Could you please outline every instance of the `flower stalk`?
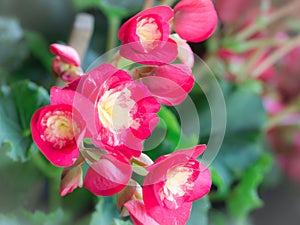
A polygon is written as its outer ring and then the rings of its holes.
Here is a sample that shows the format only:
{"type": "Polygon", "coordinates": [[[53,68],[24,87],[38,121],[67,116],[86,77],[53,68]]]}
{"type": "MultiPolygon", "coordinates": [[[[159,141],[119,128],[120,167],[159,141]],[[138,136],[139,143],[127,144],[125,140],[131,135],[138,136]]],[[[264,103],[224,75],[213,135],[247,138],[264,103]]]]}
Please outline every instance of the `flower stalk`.
{"type": "Polygon", "coordinates": [[[300,34],[286,42],[283,46],[279,48],[275,51],[266,59],[252,72],[253,76],[256,77],[258,76],[265,70],[269,67],[273,65],[274,63],[283,57],[287,54],[293,49],[298,46],[300,46],[300,34]]]}
{"type": "Polygon", "coordinates": [[[286,5],[275,12],[265,19],[263,23],[254,23],[243,30],[239,33],[237,34],[236,39],[236,40],[240,41],[245,40],[250,37],[257,32],[267,27],[285,17],[290,15],[291,13],[295,12],[300,9],[300,1],[296,0],[295,0],[291,2],[286,4],[286,5]]]}

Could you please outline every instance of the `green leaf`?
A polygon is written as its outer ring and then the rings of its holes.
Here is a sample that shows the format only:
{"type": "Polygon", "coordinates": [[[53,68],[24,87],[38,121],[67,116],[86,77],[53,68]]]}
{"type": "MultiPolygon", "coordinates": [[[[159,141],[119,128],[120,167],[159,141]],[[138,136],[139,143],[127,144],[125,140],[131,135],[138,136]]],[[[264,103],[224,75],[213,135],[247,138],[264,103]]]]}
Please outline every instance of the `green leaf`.
{"type": "Polygon", "coordinates": [[[233,87],[232,92],[227,96],[225,98],[227,109],[227,116],[228,114],[227,123],[227,134],[240,134],[241,132],[246,133],[250,131],[261,131],[265,127],[267,119],[267,115],[262,104],[261,98],[253,91],[251,87],[247,86],[246,87],[236,88],[233,87]]]}
{"type": "Polygon", "coordinates": [[[36,211],[33,213],[23,210],[18,210],[12,214],[12,213],[4,215],[0,213],[0,225],[21,225],[19,224],[26,225],[42,225],[40,224],[47,225],[65,225],[70,224],[69,218],[70,219],[69,215],[61,209],[57,209],[57,210],[49,214],[45,214],[45,213],[40,211],[36,211]]]}
{"type": "Polygon", "coordinates": [[[247,219],[243,221],[237,221],[229,216],[228,213],[226,213],[220,210],[215,209],[211,209],[209,213],[209,225],[252,225],[251,221],[247,219]]]}
{"type": "Polygon", "coordinates": [[[33,214],[29,212],[23,211],[23,216],[25,221],[27,221],[32,225],[38,225],[42,224],[49,225],[65,225],[70,224],[70,216],[65,212],[61,209],[57,209],[57,210],[49,214],[45,214],[44,212],[39,211],[35,211],[33,214]]]}
{"type": "Polygon", "coordinates": [[[191,215],[188,222],[187,221],[187,225],[207,225],[208,223],[208,212],[210,208],[210,202],[207,196],[206,196],[202,198],[201,199],[194,202],[193,203],[192,212],[191,210],[191,215]]]}
{"type": "Polygon", "coordinates": [[[142,8],[144,1],[142,0],[134,0],[136,1],[127,0],[121,1],[117,0],[73,0],[74,7],[78,10],[84,10],[90,8],[98,8],[103,11],[106,15],[121,17],[125,17],[130,15],[131,14],[135,13],[142,8]]]}
{"type": "Polygon", "coordinates": [[[51,67],[53,56],[49,50],[49,44],[44,38],[42,35],[36,32],[30,31],[26,31],[25,33],[25,37],[28,46],[33,55],[43,64],[46,69],[51,70],[51,67]]]}
{"type": "Polygon", "coordinates": [[[11,71],[19,67],[28,55],[28,49],[26,44],[23,39],[23,31],[18,20],[12,18],[8,18],[0,16],[0,67],[5,71],[11,71]]]}
{"type": "Polygon", "coordinates": [[[266,172],[270,169],[272,162],[272,157],[266,154],[261,157],[256,163],[249,167],[245,173],[242,177],[239,183],[235,188],[232,193],[227,200],[228,209],[231,215],[239,221],[243,221],[246,220],[248,213],[252,210],[261,207],[263,204],[261,200],[258,196],[257,191],[258,187],[262,181],[266,172]]]}
{"type": "MultiPolygon", "coordinates": [[[[216,158],[212,164],[213,172],[213,184],[217,187],[217,191],[212,191],[212,199],[217,200],[224,200],[229,193],[231,185],[242,177],[248,167],[258,160],[264,152],[263,137],[262,133],[264,128],[267,117],[260,98],[250,86],[244,86],[237,88],[236,86],[228,84],[223,84],[224,95],[226,103],[227,117],[227,125],[225,137],[220,150],[216,158]]],[[[200,111],[200,117],[207,114],[206,112],[202,115],[200,111]]],[[[209,130],[208,128],[204,128],[204,130],[209,130]]]]}
{"type": "Polygon", "coordinates": [[[100,1],[102,0],[72,0],[74,6],[76,10],[83,10],[88,8],[99,7],[100,5],[100,1]]]}
{"type": "Polygon", "coordinates": [[[114,218],[118,218],[119,216],[119,212],[117,211],[115,202],[114,197],[101,197],[98,202],[96,206],[96,210],[92,215],[90,225],[97,225],[101,224],[105,225],[109,225],[114,223],[114,218]]]}
{"type": "Polygon", "coordinates": [[[0,138],[0,151],[5,151],[15,161],[19,160],[24,161],[27,159],[28,151],[36,149],[31,137],[30,124],[31,117],[37,109],[49,103],[49,96],[46,90],[29,81],[20,81],[22,82],[15,83],[10,87],[6,86],[2,86],[0,90],[0,138]]]}
{"type": "Polygon", "coordinates": [[[40,199],[40,195],[35,193],[41,193],[39,188],[43,188],[43,182],[45,182],[45,179],[32,163],[30,160],[24,163],[15,162],[10,159],[1,148],[0,153],[0,179],[2,182],[0,186],[0,212],[5,213],[15,209],[16,206],[21,207],[25,205],[30,205],[32,206],[37,203],[40,199]]]}
{"type": "Polygon", "coordinates": [[[114,219],[114,224],[112,225],[133,225],[131,221],[123,221],[118,219],[114,219]]]}

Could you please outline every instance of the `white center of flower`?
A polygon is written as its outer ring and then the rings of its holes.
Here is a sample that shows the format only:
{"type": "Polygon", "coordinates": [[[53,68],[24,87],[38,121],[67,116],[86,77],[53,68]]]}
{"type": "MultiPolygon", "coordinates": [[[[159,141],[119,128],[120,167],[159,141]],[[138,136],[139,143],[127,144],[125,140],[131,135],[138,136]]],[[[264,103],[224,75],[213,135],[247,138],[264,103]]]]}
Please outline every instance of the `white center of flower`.
{"type": "Polygon", "coordinates": [[[192,190],[194,186],[193,182],[189,180],[193,174],[193,170],[190,168],[185,167],[181,166],[177,166],[176,168],[168,170],[165,184],[162,188],[159,193],[161,198],[161,200],[166,200],[165,199],[172,202],[177,206],[176,198],[184,196],[188,190],[192,190]]]}
{"type": "Polygon", "coordinates": [[[101,98],[97,105],[98,112],[98,116],[103,126],[109,129],[113,132],[117,132],[122,129],[127,129],[132,125],[133,121],[132,114],[132,109],[136,102],[130,98],[131,92],[126,88],[121,91],[113,93],[111,91],[107,91],[101,98]]]}
{"type": "Polygon", "coordinates": [[[74,141],[75,133],[79,132],[79,128],[77,127],[75,123],[72,122],[72,113],[70,112],[58,111],[53,111],[55,112],[50,112],[46,113],[41,122],[42,126],[46,127],[44,131],[44,134],[40,137],[45,141],[47,141],[53,143],[53,147],[61,149],[62,148],[70,144],[74,144],[74,141]]]}
{"type": "Polygon", "coordinates": [[[154,18],[144,18],[138,22],[136,28],[136,33],[140,39],[140,41],[145,49],[152,49],[156,47],[156,44],[153,42],[160,39],[162,35],[154,18]]]}

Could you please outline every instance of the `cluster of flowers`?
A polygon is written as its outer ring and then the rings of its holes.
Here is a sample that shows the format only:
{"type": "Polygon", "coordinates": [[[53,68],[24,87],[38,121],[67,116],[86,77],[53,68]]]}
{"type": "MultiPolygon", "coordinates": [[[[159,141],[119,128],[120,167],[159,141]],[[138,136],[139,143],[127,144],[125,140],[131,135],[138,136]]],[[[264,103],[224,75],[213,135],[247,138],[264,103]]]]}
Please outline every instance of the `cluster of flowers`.
{"type": "Polygon", "coordinates": [[[300,66],[296,59],[300,57],[300,48],[299,44],[300,36],[298,31],[289,26],[284,23],[284,15],[290,17],[295,13],[295,19],[298,21],[296,12],[300,6],[299,1],[291,1],[289,4],[279,7],[272,3],[267,7],[261,7],[258,1],[228,0],[216,0],[216,4],[225,32],[231,32],[230,36],[233,41],[238,39],[239,48],[231,48],[227,46],[218,50],[218,55],[227,66],[227,72],[226,77],[233,82],[239,82],[241,77],[247,79],[256,79],[261,82],[262,92],[262,98],[265,108],[269,115],[269,123],[266,133],[266,138],[277,157],[278,164],[290,178],[296,181],[300,181],[300,143],[299,139],[300,135],[300,129],[299,125],[300,117],[299,109],[300,89],[300,66]],[[261,29],[260,19],[261,23],[268,21],[273,21],[274,25],[261,29]],[[241,17],[240,11],[247,11],[248,13],[241,17]],[[231,29],[235,27],[235,32],[231,29]]]}
{"type": "Polygon", "coordinates": [[[63,196],[77,188],[83,186],[96,195],[105,196],[117,194],[117,207],[122,211],[121,215],[130,215],[135,224],[185,224],[189,218],[192,202],[208,194],[211,186],[211,176],[207,167],[195,159],[205,151],[206,145],[200,145],[184,150],[178,150],[168,155],[163,155],[153,162],[146,154],[142,153],[143,141],[148,138],[159,121],[157,114],[161,104],[172,106],[181,103],[192,88],[194,83],[192,69],[194,57],[187,41],[201,41],[207,39],[213,32],[217,23],[217,16],[211,0],[182,0],[173,9],[167,6],[158,6],[142,11],[127,21],[119,30],[119,38],[122,42],[118,55],[119,60],[123,57],[132,61],[134,66],[131,70],[118,69],[118,62],[114,65],[105,63],[98,66],[87,73],[82,72],[79,54],[69,46],[53,44],[49,48],[55,55],[53,62],[53,71],[68,84],[64,87],[52,87],[50,91],[50,105],[41,108],[32,116],[31,129],[33,138],[42,153],[53,165],[64,167],[61,180],[61,195],[63,196]],[[132,179],[133,172],[145,177],[142,185],[132,179]],[[89,166],[83,179],[83,165],[87,162],[89,166]],[[177,34],[170,33],[172,24],[177,34]],[[168,64],[176,60],[178,63],[168,64]]]}

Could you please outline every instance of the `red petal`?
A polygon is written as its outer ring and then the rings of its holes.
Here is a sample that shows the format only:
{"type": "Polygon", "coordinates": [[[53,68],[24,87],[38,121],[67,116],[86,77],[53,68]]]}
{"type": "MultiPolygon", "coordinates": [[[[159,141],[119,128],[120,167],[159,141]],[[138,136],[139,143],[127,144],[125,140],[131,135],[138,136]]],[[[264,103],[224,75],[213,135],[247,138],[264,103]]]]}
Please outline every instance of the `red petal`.
{"type": "Polygon", "coordinates": [[[188,41],[193,42],[199,42],[204,40],[211,36],[215,29],[218,21],[217,14],[215,10],[214,6],[211,0],[182,0],[175,6],[174,11],[175,14],[174,19],[174,29],[177,34],[182,38],[188,41]]]}
{"type": "MultiPolygon", "coordinates": [[[[35,112],[31,120],[31,131],[33,139],[42,153],[53,165],[65,167],[72,165],[76,160],[79,154],[79,150],[77,144],[81,140],[75,140],[73,144],[67,145],[59,149],[55,148],[52,144],[46,141],[41,138],[43,134],[41,121],[46,113],[55,111],[57,110],[65,112],[66,111],[72,113],[73,109],[70,105],[50,105],[41,108],[35,112]]],[[[81,125],[83,124],[81,120],[76,121],[80,127],[84,127],[81,125]]],[[[75,137],[79,139],[81,138],[81,135],[75,137]]],[[[77,116],[72,119],[78,118],[77,116]]]]}

